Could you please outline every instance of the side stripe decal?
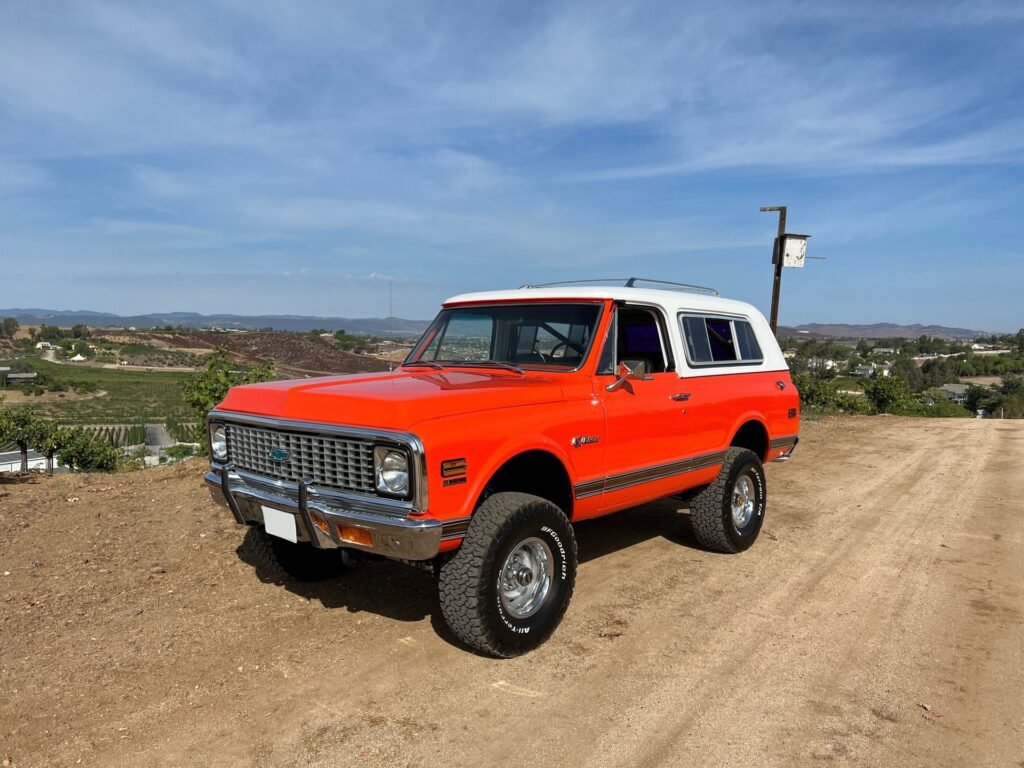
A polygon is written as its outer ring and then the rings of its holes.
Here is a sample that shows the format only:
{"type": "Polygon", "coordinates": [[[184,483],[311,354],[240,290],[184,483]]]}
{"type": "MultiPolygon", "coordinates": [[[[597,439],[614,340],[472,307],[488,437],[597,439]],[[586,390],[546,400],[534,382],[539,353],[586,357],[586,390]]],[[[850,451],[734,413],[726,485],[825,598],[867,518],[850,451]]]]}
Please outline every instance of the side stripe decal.
{"type": "Polygon", "coordinates": [[[574,485],[574,494],[576,499],[587,498],[601,493],[620,490],[636,485],[663,479],[720,464],[724,461],[726,451],[702,455],[679,461],[672,462],[574,485]]]}

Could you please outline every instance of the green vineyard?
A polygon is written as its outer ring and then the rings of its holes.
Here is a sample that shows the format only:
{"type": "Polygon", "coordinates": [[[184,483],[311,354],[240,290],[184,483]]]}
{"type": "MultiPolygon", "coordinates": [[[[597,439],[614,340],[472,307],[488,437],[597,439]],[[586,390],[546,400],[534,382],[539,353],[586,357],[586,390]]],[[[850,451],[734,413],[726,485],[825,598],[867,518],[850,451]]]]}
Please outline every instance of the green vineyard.
{"type": "Polygon", "coordinates": [[[116,448],[137,445],[145,443],[146,437],[146,430],[145,425],[111,425],[86,427],[98,439],[116,448]]]}
{"type": "Polygon", "coordinates": [[[182,421],[172,417],[166,420],[165,426],[169,435],[175,442],[182,443],[198,443],[202,441],[202,427],[194,421],[182,421]]]}

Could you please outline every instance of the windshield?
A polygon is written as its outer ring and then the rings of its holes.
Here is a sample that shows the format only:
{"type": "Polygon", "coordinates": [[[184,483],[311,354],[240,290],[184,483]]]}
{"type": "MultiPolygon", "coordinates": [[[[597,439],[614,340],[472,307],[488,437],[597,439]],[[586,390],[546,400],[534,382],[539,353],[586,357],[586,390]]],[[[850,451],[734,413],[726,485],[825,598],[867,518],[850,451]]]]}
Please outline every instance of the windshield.
{"type": "Polygon", "coordinates": [[[405,366],[450,367],[465,366],[498,367],[513,369],[540,368],[571,370],[579,367],[585,359],[595,332],[601,305],[588,303],[570,303],[562,304],[537,302],[526,304],[446,308],[442,310],[405,361],[405,366]]]}

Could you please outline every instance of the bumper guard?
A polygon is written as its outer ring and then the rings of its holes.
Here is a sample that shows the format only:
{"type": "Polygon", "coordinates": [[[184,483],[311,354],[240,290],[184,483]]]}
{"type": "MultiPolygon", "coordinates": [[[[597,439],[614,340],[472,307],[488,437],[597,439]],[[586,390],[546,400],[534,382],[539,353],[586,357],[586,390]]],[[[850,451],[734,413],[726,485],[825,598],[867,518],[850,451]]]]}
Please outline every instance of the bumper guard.
{"type": "Polygon", "coordinates": [[[263,524],[263,505],[297,515],[297,538],[318,548],[329,549],[344,547],[376,553],[388,557],[411,560],[428,560],[438,553],[442,536],[442,522],[430,519],[418,519],[407,515],[387,514],[374,509],[374,499],[358,500],[323,492],[303,481],[293,485],[270,481],[262,482],[256,477],[239,474],[231,464],[213,467],[204,478],[214,501],[230,510],[238,524],[263,524]],[[372,545],[342,538],[342,527],[358,529],[364,539],[368,534],[372,545]]]}

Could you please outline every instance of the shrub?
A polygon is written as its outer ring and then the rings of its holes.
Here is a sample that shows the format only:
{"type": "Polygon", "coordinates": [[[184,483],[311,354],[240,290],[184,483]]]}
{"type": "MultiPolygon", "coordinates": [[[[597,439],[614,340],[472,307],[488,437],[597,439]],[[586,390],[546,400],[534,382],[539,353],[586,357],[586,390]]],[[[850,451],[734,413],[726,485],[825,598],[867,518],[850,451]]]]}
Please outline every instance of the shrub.
{"type": "Polygon", "coordinates": [[[121,456],[118,450],[90,432],[80,427],[75,427],[65,431],[63,444],[58,451],[58,456],[61,462],[73,469],[88,471],[112,472],[117,470],[121,456]]]}
{"type": "Polygon", "coordinates": [[[166,448],[164,452],[166,456],[174,460],[178,460],[192,456],[195,454],[195,447],[187,444],[178,444],[166,448]]]}

